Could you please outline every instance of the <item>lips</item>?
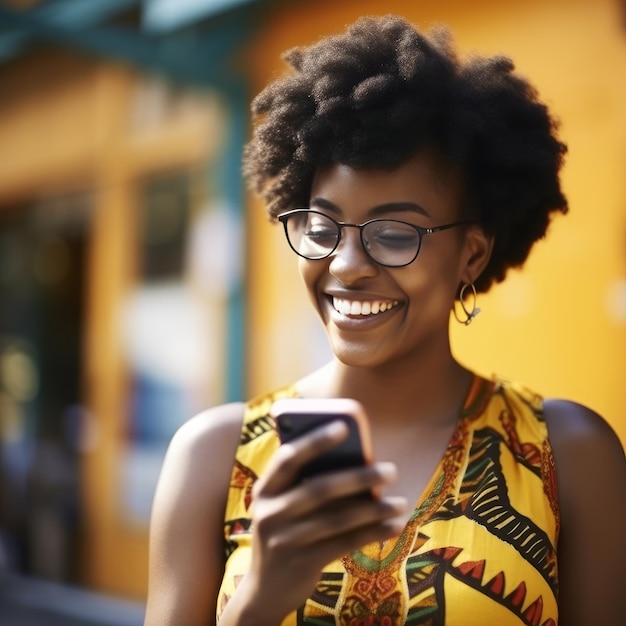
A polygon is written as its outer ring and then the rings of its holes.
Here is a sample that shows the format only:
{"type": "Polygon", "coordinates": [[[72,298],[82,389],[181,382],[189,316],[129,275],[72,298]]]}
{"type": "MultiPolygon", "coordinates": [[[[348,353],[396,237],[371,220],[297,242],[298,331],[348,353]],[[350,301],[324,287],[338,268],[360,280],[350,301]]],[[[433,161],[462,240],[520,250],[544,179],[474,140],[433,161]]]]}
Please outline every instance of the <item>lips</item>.
{"type": "Polygon", "coordinates": [[[398,305],[399,300],[357,300],[334,297],[332,299],[333,308],[339,313],[346,316],[362,316],[360,317],[374,316],[389,310],[398,305]]]}

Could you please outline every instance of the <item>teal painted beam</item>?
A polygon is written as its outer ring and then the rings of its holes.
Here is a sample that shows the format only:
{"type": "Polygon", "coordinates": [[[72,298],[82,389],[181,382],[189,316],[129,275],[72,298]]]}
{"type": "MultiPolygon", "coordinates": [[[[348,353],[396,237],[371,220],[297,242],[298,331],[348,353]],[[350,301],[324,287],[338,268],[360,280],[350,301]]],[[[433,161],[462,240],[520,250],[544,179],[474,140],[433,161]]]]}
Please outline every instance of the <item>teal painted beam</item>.
{"type": "Polygon", "coordinates": [[[66,48],[75,49],[97,56],[131,63],[147,70],[166,74],[170,79],[187,83],[202,84],[214,84],[222,82],[229,55],[244,36],[243,31],[250,24],[221,24],[219,31],[212,32],[209,28],[203,35],[181,32],[166,38],[148,37],[132,31],[119,28],[99,28],[77,29],[54,23],[26,13],[18,13],[0,5],[0,22],[4,27],[27,33],[30,37],[66,48]]]}
{"type": "Polygon", "coordinates": [[[223,93],[227,97],[230,120],[229,139],[225,152],[216,175],[221,190],[219,190],[234,218],[241,228],[241,250],[234,250],[233,254],[241,255],[237,261],[242,270],[241,278],[233,287],[228,297],[226,339],[227,350],[225,367],[226,371],[226,381],[225,398],[228,402],[245,400],[247,389],[246,364],[248,362],[246,346],[247,308],[245,270],[247,263],[245,200],[244,185],[241,172],[243,146],[247,137],[249,93],[243,80],[232,79],[222,85],[223,93]]]}
{"type": "Polygon", "coordinates": [[[149,33],[167,33],[216,16],[248,4],[258,3],[260,0],[144,0],[144,10],[142,16],[142,28],[149,33]]]}
{"type": "MultiPolygon", "coordinates": [[[[41,4],[28,11],[28,15],[51,24],[64,26],[68,28],[83,28],[92,26],[141,4],[142,0],[91,0],[87,2],[78,2],[74,0],[57,0],[41,4]]],[[[28,28],[15,27],[15,22],[6,18],[0,12],[0,59],[5,59],[17,55],[30,43],[32,36],[28,28]]],[[[12,11],[5,6],[5,10],[15,15],[23,15],[23,11],[12,11]]]]}

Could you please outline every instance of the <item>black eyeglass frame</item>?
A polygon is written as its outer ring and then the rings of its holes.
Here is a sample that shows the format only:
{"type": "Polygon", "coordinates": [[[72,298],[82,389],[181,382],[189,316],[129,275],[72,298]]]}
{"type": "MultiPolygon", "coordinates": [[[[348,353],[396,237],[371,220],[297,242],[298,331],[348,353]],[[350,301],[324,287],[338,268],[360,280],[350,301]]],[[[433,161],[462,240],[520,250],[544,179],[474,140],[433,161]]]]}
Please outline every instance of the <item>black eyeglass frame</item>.
{"type": "Polygon", "coordinates": [[[402,220],[386,218],[375,218],[360,224],[341,222],[326,214],[313,209],[303,208],[297,208],[281,214],[276,217],[281,222],[282,222],[287,240],[290,247],[298,256],[313,261],[326,259],[332,255],[338,247],[341,240],[342,231],[344,227],[349,227],[358,228],[362,247],[364,252],[373,262],[384,267],[391,267],[396,268],[408,266],[415,261],[419,254],[424,236],[430,234],[463,225],[476,224],[476,220],[462,220],[434,227],[422,227],[402,220]],[[412,228],[418,233],[419,241],[415,254],[410,261],[398,265],[382,263],[373,257],[367,248],[366,243],[363,238],[363,229],[370,224],[378,222],[395,222],[412,228]],[[310,257],[303,254],[294,247],[290,239],[287,222],[291,216],[304,213],[320,215],[337,225],[338,229],[338,234],[336,242],[332,249],[322,256],[310,257]]]}

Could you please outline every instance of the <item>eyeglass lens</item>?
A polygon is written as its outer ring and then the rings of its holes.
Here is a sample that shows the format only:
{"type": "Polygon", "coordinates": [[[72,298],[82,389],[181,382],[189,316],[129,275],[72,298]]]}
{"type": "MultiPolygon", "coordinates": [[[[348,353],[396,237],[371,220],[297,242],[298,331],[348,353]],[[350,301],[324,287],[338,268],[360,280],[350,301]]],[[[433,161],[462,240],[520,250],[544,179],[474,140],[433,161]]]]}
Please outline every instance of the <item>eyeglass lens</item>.
{"type": "MultiPolygon", "coordinates": [[[[409,224],[400,221],[383,219],[370,221],[363,226],[359,226],[362,244],[366,252],[374,261],[386,266],[402,266],[410,263],[417,257],[421,242],[420,232],[409,224]]],[[[326,258],[336,249],[341,236],[341,226],[326,215],[316,212],[303,210],[292,213],[286,218],[286,233],[291,246],[297,254],[312,260],[326,258]]]]}

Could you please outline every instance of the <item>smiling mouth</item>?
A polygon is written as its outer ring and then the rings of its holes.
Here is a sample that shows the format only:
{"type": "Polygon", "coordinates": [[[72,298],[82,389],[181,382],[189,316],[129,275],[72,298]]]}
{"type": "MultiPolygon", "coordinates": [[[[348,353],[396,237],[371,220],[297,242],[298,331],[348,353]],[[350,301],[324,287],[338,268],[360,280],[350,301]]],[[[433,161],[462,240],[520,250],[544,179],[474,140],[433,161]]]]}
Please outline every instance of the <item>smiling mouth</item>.
{"type": "Polygon", "coordinates": [[[376,315],[391,309],[399,304],[399,300],[384,300],[366,301],[350,300],[333,297],[332,300],[333,306],[336,311],[344,315],[359,316],[363,316],[376,315]]]}

